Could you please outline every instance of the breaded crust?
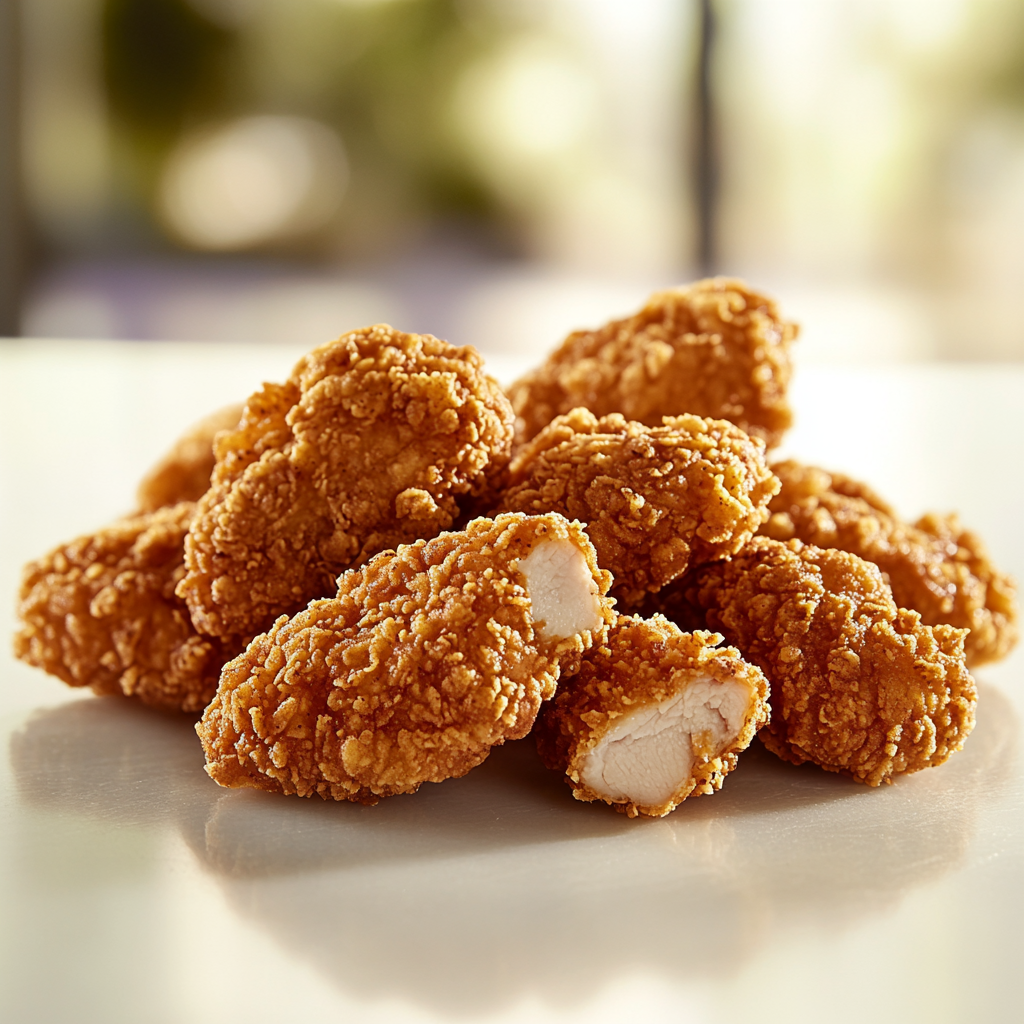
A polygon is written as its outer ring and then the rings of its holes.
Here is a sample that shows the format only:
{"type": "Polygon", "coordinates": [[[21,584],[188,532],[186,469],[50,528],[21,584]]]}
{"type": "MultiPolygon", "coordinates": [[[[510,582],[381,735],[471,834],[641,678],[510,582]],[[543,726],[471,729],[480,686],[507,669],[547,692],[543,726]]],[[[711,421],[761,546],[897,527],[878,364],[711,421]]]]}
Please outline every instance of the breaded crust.
{"type": "Polygon", "coordinates": [[[878,565],[889,582],[897,605],[916,610],[926,625],[946,624],[970,630],[965,643],[968,664],[972,667],[1004,657],[1014,646],[1018,638],[1016,588],[1013,579],[994,567],[979,536],[963,528],[956,516],[926,515],[913,524],[903,523],[886,502],[865,486],[849,478],[790,460],[772,466],[783,486],[770,505],[771,517],[760,532],[777,540],[798,539],[821,547],[847,550],[878,565]]]}
{"type": "Polygon", "coordinates": [[[244,647],[244,641],[214,639],[197,634],[183,602],[173,592],[183,573],[183,542],[195,505],[188,502],[152,512],[134,515],[60,547],[24,568],[18,611],[23,624],[14,641],[16,656],[75,686],[90,686],[97,694],[125,694],[161,710],[195,712],[201,710],[214,696],[222,664],[244,647]]]}
{"type": "Polygon", "coordinates": [[[461,776],[485,759],[492,746],[528,733],[542,701],[551,697],[561,671],[575,669],[583,652],[602,638],[612,617],[611,602],[603,597],[611,578],[597,567],[593,549],[581,527],[556,516],[503,515],[494,520],[477,518],[465,529],[382,553],[339,577],[337,597],[315,601],[291,619],[281,618],[224,669],[218,691],[197,729],[206,752],[208,773],[220,784],[370,803],[382,796],[413,792],[423,783],[461,776]],[[520,563],[540,542],[569,541],[582,555],[597,610],[594,629],[559,639],[545,637],[534,616],[520,563]]]}
{"type": "Polygon", "coordinates": [[[553,511],[583,522],[597,551],[599,564],[614,575],[612,594],[627,611],[683,573],[690,563],[727,557],[740,549],[767,518],[767,503],[779,486],[765,462],[763,441],[753,439],[729,422],[692,416],[666,417],[663,425],[651,428],[615,413],[601,418],[581,407],[557,418],[517,453],[510,468],[509,485],[500,498],[499,509],[534,514],[553,511]]]}
{"type": "Polygon", "coordinates": [[[789,349],[799,330],[796,324],[783,320],[774,302],[736,279],[714,278],[652,295],[642,310],[627,319],[613,321],[596,330],[573,332],[542,365],[511,385],[509,393],[517,416],[516,445],[529,441],[555,417],[581,405],[599,416],[616,413],[651,426],[660,425],[662,417],[690,413],[704,417],[729,420],[773,447],[793,421],[786,394],[791,373],[789,349]]]}
{"type": "Polygon", "coordinates": [[[456,520],[459,497],[484,493],[491,474],[502,470],[509,456],[513,417],[510,406],[496,383],[483,372],[480,356],[472,348],[457,348],[428,335],[410,335],[381,325],[351,332],[303,357],[283,385],[268,384],[248,400],[239,429],[218,437],[212,486],[200,502],[186,546],[187,574],[179,588],[198,628],[209,634],[255,633],[268,627],[277,615],[297,611],[313,598],[332,594],[337,574],[384,549],[437,534],[456,520]]]}
{"type": "Polygon", "coordinates": [[[149,470],[137,488],[137,500],[140,511],[148,512],[184,501],[197,501],[208,489],[215,462],[213,447],[214,440],[218,432],[238,427],[244,406],[240,404],[234,404],[216,411],[192,426],[175,443],[167,454],[149,470]]]}
{"type": "Polygon", "coordinates": [[[708,628],[720,630],[747,658],[763,670],[771,686],[772,718],[760,735],[768,749],[792,763],[811,762],[874,786],[900,775],[940,764],[962,746],[974,723],[977,688],[964,663],[963,631],[950,626],[926,627],[916,612],[898,608],[877,566],[845,551],[757,537],[733,560],[701,566],[682,582],[686,602],[704,613],[708,628]]]}
{"type": "Polygon", "coordinates": [[[604,642],[584,654],[579,672],[563,681],[554,700],[544,706],[534,732],[540,757],[549,768],[564,773],[576,799],[583,801],[604,800],[630,816],[665,816],[689,796],[709,794],[721,789],[725,775],[735,767],[739,754],[748,747],[756,731],[768,720],[768,683],[760,669],[743,660],[736,648],[720,647],[722,635],[703,631],[685,634],[660,614],[648,619],[619,615],[604,642]],[[724,747],[701,737],[694,737],[691,773],[669,798],[655,804],[639,803],[629,798],[610,800],[587,785],[582,775],[588,755],[622,717],[644,707],[660,704],[683,692],[693,681],[706,679],[747,685],[749,702],[740,730],[724,747]]]}

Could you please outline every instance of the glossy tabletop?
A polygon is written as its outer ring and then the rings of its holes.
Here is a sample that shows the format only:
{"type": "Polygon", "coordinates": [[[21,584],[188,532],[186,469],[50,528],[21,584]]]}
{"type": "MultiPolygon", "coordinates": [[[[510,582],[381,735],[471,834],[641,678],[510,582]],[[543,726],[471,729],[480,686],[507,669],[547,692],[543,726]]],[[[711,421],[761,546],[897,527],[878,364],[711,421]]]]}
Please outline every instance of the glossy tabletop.
{"type": "MultiPolygon", "coordinates": [[[[576,803],[560,780],[540,767],[529,739],[502,748],[470,775],[368,808],[220,789],[205,776],[193,722],[76,691],[12,659],[6,639],[0,654],[0,815],[0,1021],[31,1022],[551,1021],[814,1022],[1010,1021],[1022,1018],[1017,978],[1024,939],[1024,651],[979,672],[978,725],[965,748],[945,765],[873,790],[808,766],[788,766],[754,745],[716,796],[688,801],[665,819],[631,821],[606,807],[576,803]]],[[[287,373],[298,351],[270,346],[6,342],[0,344],[0,587],[3,629],[10,634],[20,564],[130,508],[136,479],[188,422],[287,373]]],[[[785,452],[865,479],[907,515],[954,509],[987,540],[997,562],[1023,579],[1024,368],[920,365],[884,369],[799,367],[792,393],[799,418],[785,452]]],[[[506,379],[518,368],[508,360],[494,369],[506,379]]]]}

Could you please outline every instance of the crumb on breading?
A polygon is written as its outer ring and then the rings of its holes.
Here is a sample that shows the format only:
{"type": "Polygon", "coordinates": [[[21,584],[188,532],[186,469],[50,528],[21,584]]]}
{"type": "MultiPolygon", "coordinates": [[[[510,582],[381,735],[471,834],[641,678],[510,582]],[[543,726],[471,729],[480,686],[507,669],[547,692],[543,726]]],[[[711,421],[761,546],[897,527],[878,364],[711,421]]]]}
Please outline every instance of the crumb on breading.
{"type": "Polygon", "coordinates": [[[197,627],[212,636],[266,630],[277,615],[294,613],[312,599],[332,594],[337,574],[387,548],[435,535],[455,523],[461,499],[483,494],[508,460],[514,420],[510,405],[496,383],[484,373],[481,357],[471,348],[457,348],[431,336],[405,334],[383,324],[351,332],[303,356],[284,385],[268,384],[248,400],[239,429],[219,436],[211,488],[201,500],[186,545],[186,575],[179,588],[197,627]]]}
{"type": "Polygon", "coordinates": [[[88,686],[101,695],[125,694],[161,710],[199,712],[214,696],[222,664],[244,647],[244,640],[209,638],[196,633],[184,603],[173,592],[182,575],[184,538],[195,507],[190,501],[127,517],[94,533],[60,546],[24,568],[18,610],[22,625],[15,637],[15,654],[72,686],[88,686]]]}
{"type": "Polygon", "coordinates": [[[655,592],[683,573],[690,563],[726,557],[739,550],[767,518],[767,503],[779,486],[764,460],[764,445],[727,421],[703,419],[692,415],[665,418],[663,424],[652,428],[615,414],[600,418],[580,407],[556,419],[518,451],[510,467],[508,488],[500,496],[499,510],[534,514],[554,511],[583,522],[596,549],[600,565],[614,574],[613,594],[625,610],[635,609],[649,592],[655,592]]]}
{"type": "Polygon", "coordinates": [[[729,420],[773,448],[793,421],[786,394],[791,373],[790,347],[798,332],[798,325],[782,319],[775,302],[738,280],[718,277],[652,295],[640,312],[597,329],[572,332],[544,363],[514,383],[509,391],[517,417],[516,444],[526,443],[555,417],[582,405],[598,416],[616,413],[651,426],[659,426],[662,417],[690,413],[704,417],[729,420]]]}
{"type": "Polygon", "coordinates": [[[493,745],[528,734],[542,702],[552,696],[560,673],[575,670],[584,651],[603,638],[612,617],[608,574],[600,569],[583,528],[557,515],[508,515],[472,521],[465,529],[381,553],[339,577],[337,596],[315,601],[291,618],[282,617],[223,670],[219,689],[197,729],[206,751],[208,773],[220,784],[374,804],[382,796],[414,792],[423,783],[461,776],[485,759],[493,745]],[[574,613],[555,622],[547,598],[537,608],[531,594],[559,589],[574,613]]]}
{"type": "Polygon", "coordinates": [[[965,642],[967,661],[971,667],[1003,658],[1016,644],[1018,610],[1014,580],[994,567],[979,536],[963,528],[957,517],[928,514],[912,524],[901,521],[889,505],[864,485],[845,476],[788,460],[772,465],[783,486],[769,506],[771,516],[760,532],[777,540],[795,538],[820,547],[844,549],[879,566],[889,583],[897,605],[917,611],[926,625],[946,624],[970,630],[965,642]]]}
{"type": "Polygon", "coordinates": [[[924,626],[916,612],[898,607],[877,566],[848,552],[758,537],[729,561],[704,565],[685,577],[663,601],[667,612],[686,605],[765,673],[771,687],[771,719],[760,735],[766,746],[782,758],[797,764],[808,761],[874,786],[903,774],[940,764],[961,747],[973,727],[977,692],[964,660],[964,631],[950,626],[924,626]]]}

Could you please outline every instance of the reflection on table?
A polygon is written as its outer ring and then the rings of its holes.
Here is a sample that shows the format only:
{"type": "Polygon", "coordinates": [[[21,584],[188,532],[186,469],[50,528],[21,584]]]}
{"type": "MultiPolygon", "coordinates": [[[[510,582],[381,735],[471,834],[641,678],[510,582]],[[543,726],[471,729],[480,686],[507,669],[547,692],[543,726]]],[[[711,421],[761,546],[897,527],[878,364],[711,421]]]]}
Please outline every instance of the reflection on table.
{"type": "MultiPolygon", "coordinates": [[[[202,772],[202,753],[189,720],[164,717],[117,699],[83,699],[37,713],[11,738],[10,757],[18,791],[26,808],[57,810],[44,837],[42,819],[25,815],[17,840],[23,857],[34,858],[44,846],[51,880],[69,872],[154,871],[155,845],[146,838],[167,829],[178,832],[235,909],[348,993],[367,998],[397,994],[432,1012],[491,1012],[532,994],[558,1006],[576,1005],[606,981],[641,966],[669,980],[729,975],[792,924],[834,933],[893,906],[914,889],[940,878],[972,856],[985,856],[986,837],[974,835],[976,818],[986,802],[996,800],[1012,770],[1019,726],[1012,705],[999,690],[982,685],[977,729],[964,750],[944,765],[875,791],[809,766],[787,766],[755,743],[716,797],[689,801],[666,819],[630,821],[606,807],[576,803],[558,777],[542,768],[529,739],[505,746],[470,775],[368,808],[217,788],[202,772]],[[96,849],[122,852],[83,863],[80,844],[64,843],[62,834],[84,819],[100,832],[96,849]]],[[[23,933],[46,927],[45,919],[19,921],[23,933]]],[[[57,956],[69,936],[48,935],[57,956]]]]}

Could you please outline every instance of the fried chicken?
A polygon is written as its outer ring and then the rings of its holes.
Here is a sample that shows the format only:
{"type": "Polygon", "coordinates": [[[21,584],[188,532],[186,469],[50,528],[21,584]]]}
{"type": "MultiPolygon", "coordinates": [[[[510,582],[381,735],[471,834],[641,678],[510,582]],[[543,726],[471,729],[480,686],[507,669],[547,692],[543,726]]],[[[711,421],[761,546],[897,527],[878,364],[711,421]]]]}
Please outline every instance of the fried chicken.
{"type": "Polygon", "coordinates": [[[509,486],[500,498],[499,510],[534,514],[553,511],[583,522],[597,551],[599,564],[614,575],[613,594],[626,609],[634,609],[648,592],[654,592],[681,575],[691,563],[727,557],[743,547],[767,516],[766,505],[779,486],[763,460],[764,445],[728,422],[692,416],[666,417],[663,426],[649,427],[613,413],[600,419],[582,407],[557,418],[519,451],[510,466],[509,486]]]}
{"type": "Polygon", "coordinates": [[[582,652],[603,639],[612,617],[608,574],[598,569],[594,551],[580,525],[557,515],[531,517],[509,514],[471,522],[465,529],[381,553],[339,577],[337,597],[318,600],[290,619],[282,617],[224,669],[217,694],[197,728],[206,752],[208,773],[220,784],[374,804],[380,796],[415,792],[422,783],[461,776],[485,759],[494,745],[527,735],[543,700],[552,697],[560,673],[577,669],[582,652]]]}
{"type": "Polygon", "coordinates": [[[793,419],[786,397],[791,371],[789,350],[799,327],[782,319],[774,302],[736,279],[716,278],[652,295],[645,307],[630,318],[611,322],[596,330],[571,333],[543,364],[513,384],[509,392],[517,417],[516,445],[529,441],[556,416],[582,405],[599,417],[614,412],[651,426],[659,426],[662,417],[690,413],[704,417],[730,420],[748,433],[764,440],[769,447],[776,446],[793,419]]]}
{"type": "Polygon", "coordinates": [[[15,636],[15,655],[74,686],[89,686],[98,694],[125,694],[161,710],[197,712],[213,698],[222,664],[246,646],[244,640],[233,638],[223,640],[200,636],[193,627],[185,603],[174,595],[175,586],[184,573],[183,558],[184,537],[196,506],[185,502],[152,512],[136,514],[58,548],[24,568],[18,611],[23,624],[15,636]]]}
{"type": "Polygon", "coordinates": [[[196,627],[209,635],[253,634],[269,627],[277,615],[300,610],[310,599],[332,594],[338,573],[389,547],[433,536],[452,525],[459,513],[459,499],[481,495],[508,461],[514,414],[497,384],[483,372],[480,356],[472,348],[457,348],[428,335],[410,335],[379,325],[351,332],[303,357],[284,385],[268,384],[249,399],[238,430],[218,436],[212,485],[199,504],[186,546],[186,575],[177,592],[186,600],[196,627]]]}
{"type": "Polygon", "coordinates": [[[690,795],[710,794],[721,788],[725,777],[768,716],[768,684],[761,670],[743,660],[736,648],[719,648],[723,636],[708,632],[684,633],[660,614],[648,620],[619,615],[605,642],[585,653],[579,672],[562,683],[554,700],[543,708],[535,732],[539,754],[547,766],[564,774],[578,801],[602,800],[633,817],[638,815],[665,816],[690,795]]]}
{"type": "Polygon", "coordinates": [[[976,688],[964,662],[964,631],[948,625],[925,626],[916,611],[898,608],[877,566],[845,551],[756,537],[732,560],[700,566],[661,598],[665,610],[684,624],[702,616],[708,628],[718,630],[767,676],[771,689],[771,719],[759,735],[769,749],[783,759],[797,764],[809,761],[874,787],[902,774],[941,764],[962,746],[974,723],[976,688]]]}
{"type": "Polygon", "coordinates": [[[926,625],[946,624],[970,630],[964,647],[970,667],[1004,657],[1017,641],[1017,606],[1014,580],[994,567],[980,538],[963,528],[955,516],[926,515],[913,524],[902,523],[889,505],[864,485],[845,476],[802,465],[790,460],[772,466],[783,486],[769,506],[771,516],[760,532],[777,540],[797,539],[822,547],[843,549],[877,564],[889,582],[897,605],[916,610],[926,625]]]}
{"type": "Polygon", "coordinates": [[[170,450],[144,477],[137,490],[137,503],[141,511],[148,512],[184,501],[196,501],[207,491],[215,462],[213,443],[218,432],[238,427],[244,406],[235,404],[216,411],[192,426],[175,443],[170,450]]]}

